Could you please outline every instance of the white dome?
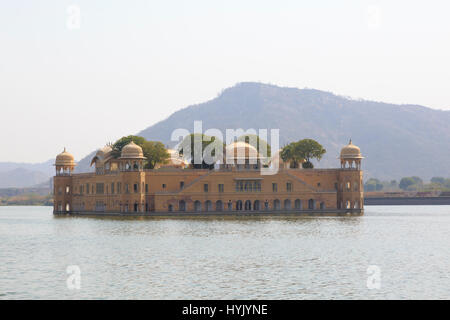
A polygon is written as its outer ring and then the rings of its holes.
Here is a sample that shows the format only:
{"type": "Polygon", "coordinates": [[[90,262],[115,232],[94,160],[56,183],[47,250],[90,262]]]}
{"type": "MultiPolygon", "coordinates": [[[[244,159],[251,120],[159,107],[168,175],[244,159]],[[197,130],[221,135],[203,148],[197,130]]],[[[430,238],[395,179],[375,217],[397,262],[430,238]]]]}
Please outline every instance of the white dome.
{"type": "Polygon", "coordinates": [[[237,142],[232,143],[227,146],[225,152],[226,159],[230,159],[228,160],[234,159],[238,160],[243,159],[257,159],[261,158],[256,148],[249,144],[245,142],[241,141],[237,141],[237,142]]]}

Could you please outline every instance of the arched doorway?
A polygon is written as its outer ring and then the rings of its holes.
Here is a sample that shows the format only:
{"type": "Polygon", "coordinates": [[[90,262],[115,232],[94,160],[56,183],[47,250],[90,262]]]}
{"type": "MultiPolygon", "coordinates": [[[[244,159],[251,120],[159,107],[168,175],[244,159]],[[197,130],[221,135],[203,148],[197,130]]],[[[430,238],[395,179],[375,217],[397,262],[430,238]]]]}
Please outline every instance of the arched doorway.
{"type": "Polygon", "coordinates": [[[326,203],[322,202],[320,204],[320,209],[323,210],[325,209],[325,204],[326,203]]]}
{"type": "Polygon", "coordinates": [[[284,209],[286,210],[290,210],[292,209],[291,205],[291,201],[290,199],[286,199],[285,201],[284,199],[284,209]]]}
{"type": "Polygon", "coordinates": [[[313,199],[309,199],[308,202],[308,209],[313,210],[315,209],[315,200],[313,199]]]}
{"type": "Polygon", "coordinates": [[[184,200],[180,200],[179,203],[179,211],[185,211],[186,209],[186,204],[184,200]]]}
{"type": "Polygon", "coordinates": [[[260,202],[259,200],[255,200],[253,206],[253,210],[256,210],[254,211],[260,210],[260,202]]]}
{"type": "Polygon", "coordinates": [[[212,211],[212,202],[209,200],[208,199],[205,203],[205,211],[212,211]]]}
{"type": "Polygon", "coordinates": [[[249,200],[248,199],[245,203],[245,210],[247,211],[252,209],[252,202],[249,200]]]}
{"type": "Polygon", "coordinates": [[[168,209],[169,212],[172,212],[173,210],[173,205],[171,204],[169,204],[168,209]]]}
{"type": "Polygon", "coordinates": [[[223,209],[223,204],[221,200],[217,200],[219,201],[216,201],[216,211],[222,211],[223,209]]]}
{"type": "Polygon", "coordinates": [[[294,203],[294,206],[296,210],[301,210],[301,201],[300,199],[296,199],[294,203]]]}
{"type": "Polygon", "coordinates": [[[236,203],[236,209],[237,211],[241,211],[243,206],[242,205],[242,201],[240,200],[239,199],[236,203]]]}
{"type": "Polygon", "coordinates": [[[201,202],[198,200],[197,199],[194,203],[194,210],[197,211],[201,211],[201,202]]]}
{"type": "Polygon", "coordinates": [[[281,208],[280,200],[276,199],[273,201],[273,209],[276,210],[280,210],[281,208]]]}

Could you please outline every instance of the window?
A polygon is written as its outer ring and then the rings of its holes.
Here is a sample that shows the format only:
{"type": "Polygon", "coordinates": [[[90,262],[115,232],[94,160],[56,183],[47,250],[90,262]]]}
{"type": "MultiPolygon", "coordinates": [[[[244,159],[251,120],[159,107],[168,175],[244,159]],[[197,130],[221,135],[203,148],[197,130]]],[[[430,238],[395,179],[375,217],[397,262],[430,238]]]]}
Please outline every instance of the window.
{"type": "Polygon", "coordinates": [[[138,193],[138,184],[134,184],[133,187],[133,189],[134,193],[138,193]]]}
{"type": "Polygon", "coordinates": [[[125,184],[125,193],[129,193],[129,185],[127,184],[125,184]]]}
{"type": "Polygon", "coordinates": [[[166,184],[162,184],[162,188],[165,189],[166,188],[166,184]]]}
{"type": "Polygon", "coordinates": [[[66,194],[69,194],[70,192],[70,186],[66,186],[66,194]]]}
{"type": "Polygon", "coordinates": [[[96,193],[99,194],[104,194],[104,184],[102,183],[97,183],[96,186],[96,193]]]}
{"type": "Polygon", "coordinates": [[[119,193],[120,195],[121,191],[121,182],[118,182],[117,185],[117,193],[119,193]]]}
{"type": "Polygon", "coordinates": [[[114,194],[115,190],[115,187],[114,189],[115,185],[114,183],[111,183],[111,194],[114,194]]]}
{"type": "Polygon", "coordinates": [[[184,181],[180,181],[180,190],[184,188],[184,181]]]}
{"type": "Polygon", "coordinates": [[[261,191],[261,185],[260,181],[255,181],[249,180],[251,181],[244,181],[246,182],[241,181],[237,181],[235,184],[235,188],[236,192],[257,192],[261,191]]]}
{"type": "Polygon", "coordinates": [[[204,192],[208,192],[208,189],[209,185],[208,184],[204,184],[204,192]]]}
{"type": "Polygon", "coordinates": [[[320,187],[321,185],[320,181],[319,183],[318,181],[317,186],[320,187]]]}
{"type": "Polygon", "coordinates": [[[338,188],[338,183],[335,183],[334,186],[334,187],[337,192],[338,188]]]}
{"type": "Polygon", "coordinates": [[[89,184],[86,184],[86,188],[87,194],[90,194],[90,188],[89,184]]]}
{"type": "Polygon", "coordinates": [[[292,190],[292,183],[291,182],[287,182],[286,185],[287,192],[291,192],[292,190]]]}
{"type": "Polygon", "coordinates": [[[224,184],[218,184],[218,189],[219,193],[223,193],[224,191],[224,184]]]}
{"type": "Polygon", "coordinates": [[[277,187],[277,183],[272,183],[272,188],[273,192],[277,192],[278,188],[277,187]]]}
{"type": "Polygon", "coordinates": [[[145,184],[145,193],[148,193],[149,191],[148,184],[145,184]]]}

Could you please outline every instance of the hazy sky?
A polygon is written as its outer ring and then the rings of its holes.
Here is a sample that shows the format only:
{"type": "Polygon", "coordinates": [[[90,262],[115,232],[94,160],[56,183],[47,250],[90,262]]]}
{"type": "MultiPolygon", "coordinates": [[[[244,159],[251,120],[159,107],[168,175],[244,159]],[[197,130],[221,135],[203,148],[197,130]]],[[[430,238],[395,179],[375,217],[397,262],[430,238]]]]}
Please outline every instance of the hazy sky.
{"type": "Polygon", "coordinates": [[[354,97],[397,103],[413,103],[441,109],[450,109],[450,1],[285,1],[215,0],[158,1],[28,0],[1,0],[0,5],[0,134],[1,138],[0,161],[39,162],[55,157],[65,146],[78,160],[99,147],[124,135],[135,133],[165,118],[178,109],[214,98],[222,89],[243,81],[256,81],[300,88],[309,87],[354,97]],[[80,11],[79,25],[76,18],[77,7],[80,11]]]}

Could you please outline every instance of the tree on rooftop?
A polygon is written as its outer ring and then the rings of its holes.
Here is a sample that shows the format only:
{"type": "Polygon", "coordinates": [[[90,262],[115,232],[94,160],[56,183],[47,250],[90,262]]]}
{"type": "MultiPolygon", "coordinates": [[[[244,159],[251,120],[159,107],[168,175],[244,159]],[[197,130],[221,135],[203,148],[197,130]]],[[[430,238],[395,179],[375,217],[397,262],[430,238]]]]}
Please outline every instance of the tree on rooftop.
{"type": "Polygon", "coordinates": [[[284,147],[281,153],[281,158],[285,161],[290,161],[294,163],[294,167],[301,163],[303,168],[312,168],[314,167],[311,161],[313,159],[320,160],[326,152],[322,145],[316,141],[312,139],[304,139],[297,142],[294,142],[284,147]]]}

